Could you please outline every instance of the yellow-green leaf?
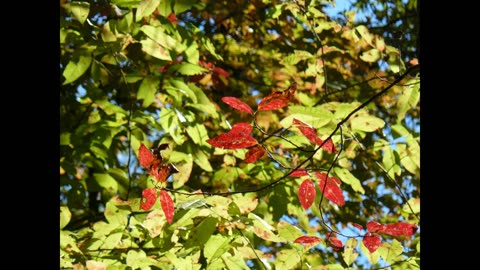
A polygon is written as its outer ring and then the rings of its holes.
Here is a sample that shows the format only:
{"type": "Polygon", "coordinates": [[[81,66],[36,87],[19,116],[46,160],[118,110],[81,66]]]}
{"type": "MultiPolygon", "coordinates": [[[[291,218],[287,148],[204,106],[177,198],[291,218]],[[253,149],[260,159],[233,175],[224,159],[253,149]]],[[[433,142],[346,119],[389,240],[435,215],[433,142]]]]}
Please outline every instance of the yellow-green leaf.
{"type": "Polygon", "coordinates": [[[416,107],[420,98],[420,86],[419,81],[418,79],[414,79],[407,82],[408,86],[405,86],[402,95],[399,96],[397,105],[398,107],[397,121],[399,122],[404,119],[407,112],[411,109],[416,107]]]}
{"type": "Polygon", "coordinates": [[[160,4],[160,0],[142,0],[138,6],[136,14],[136,22],[140,21],[143,17],[146,17],[152,14],[158,6],[160,4]]]}
{"type": "Polygon", "coordinates": [[[373,132],[377,130],[378,129],[383,128],[385,124],[384,120],[374,116],[357,116],[359,117],[355,117],[350,120],[352,130],[356,130],[368,132],[373,132]]]}
{"type": "Polygon", "coordinates": [[[68,207],[66,206],[60,206],[60,229],[63,229],[70,221],[72,215],[68,207]]]}
{"type": "Polygon", "coordinates": [[[356,247],[358,243],[358,240],[354,238],[350,238],[345,242],[344,251],[342,252],[342,256],[345,263],[349,266],[355,261],[359,254],[355,250],[356,247]]]}
{"type": "Polygon", "coordinates": [[[146,76],[142,81],[139,87],[139,89],[137,93],[137,99],[141,99],[143,100],[142,107],[147,107],[152,103],[155,98],[155,95],[157,91],[160,81],[159,77],[157,76],[146,76]]]}
{"type": "Polygon", "coordinates": [[[74,81],[84,74],[89,67],[92,61],[92,57],[89,55],[80,55],[78,59],[79,60],[71,60],[67,65],[62,75],[64,76],[66,80],[64,81],[63,85],[65,85],[74,81]]]}
{"type": "Polygon", "coordinates": [[[152,56],[161,60],[171,61],[172,59],[168,51],[158,43],[150,39],[146,39],[139,42],[142,44],[142,51],[152,56]]]}
{"type": "Polygon", "coordinates": [[[149,25],[144,25],[139,29],[143,32],[151,39],[162,46],[163,47],[170,50],[174,50],[176,47],[178,42],[170,36],[166,34],[162,28],[160,27],[156,27],[149,25]]]}
{"type": "Polygon", "coordinates": [[[402,208],[402,211],[406,213],[416,214],[420,213],[420,198],[412,198],[408,200],[408,203],[405,203],[402,208]]]}
{"type": "Polygon", "coordinates": [[[361,59],[366,62],[375,62],[379,60],[382,56],[382,54],[379,50],[374,48],[364,52],[360,55],[360,59],[361,59]]]}
{"type": "Polygon", "coordinates": [[[359,179],[358,179],[346,169],[341,167],[334,167],[334,173],[336,174],[337,178],[341,180],[343,182],[351,186],[353,190],[362,194],[366,193],[365,192],[364,188],[363,188],[359,179]]]}
{"type": "Polygon", "coordinates": [[[87,2],[80,2],[74,1],[76,2],[71,2],[69,5],[71,11],[75,18],[83,25],[88,16],[89,12],[90,4],[87,2]]]}

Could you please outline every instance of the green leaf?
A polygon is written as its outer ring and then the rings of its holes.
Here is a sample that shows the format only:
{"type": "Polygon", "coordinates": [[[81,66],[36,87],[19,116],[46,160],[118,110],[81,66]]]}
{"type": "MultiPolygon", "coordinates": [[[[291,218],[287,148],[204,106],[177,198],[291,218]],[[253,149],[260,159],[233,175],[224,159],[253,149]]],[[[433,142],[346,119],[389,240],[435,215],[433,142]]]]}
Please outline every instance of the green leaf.
{"type": "Polygon", "coordinates": [[[295,118],[309,124],[314,128],[319,128],[324,126],[331,122],[333,118],[333,114],[329,111],[325,109],[318,107],[293,106],[292,106],[289,106],[289,115],[280,121],[281,125],[286,128],[291,126],[294,118],[295,118]]]}
{"type": "Polygon", "coordinates": [[[419,81],[418,79],[414,79],[407,82],[409,86],[405,86],[404,89],[403,94],[399,96],[397,105],[398,107],[397,122],[399,122],[403,120],[404,119],[407,112],[409,110],[416,107],[420,98],[420,86],[419,81]]]}
{"type": "Polygon", "coordinates": [[[207,242],[214,232],[215,232],[218,221],[218,219],[213,217],[206,217],[201,223],[192,230],[192,238],[196,243],[198,245],[202,246],[207,242]]]}
{"type": "Polygon", "coordinates": [[[115,197],[106,203],[104,213],[105,217],[110,224],[120,224],[121,226],[125,226],[128,224],[128,220],[127,216],[132,213],[129,209],[124,206],[118,204],[115,197]]]}
{"type": "Polygon", "coordinates": [[[77,20],[83,25],[88,16],[89,12],[90,4],[87,2],[78,2],[77,1],[69,3],[69,7],[72,13],[77,20]]]}
{"type": "Polygon", "coordinates": [[[227,269],[232,270],[249,270],[251,269],[245,262],[244,258],[238,253],[234,253],[234,255],[231,255],[233,254],[227,252],[227,253],[222,254],[221,258],[222,258],[224,263],[227,267],[227,269]]]}
{"type": "Polygon", "coordinates": [[[368,132],[373,132],[385,126],[385,122],[381,119],[377,117],[373,116],[357,116],[359,117],[355,117],[350,120],[352,130],[356,130],[368,132]]]}
{"type": "Polygon", "coordinates": [[[356,247],[358,243],[358,240],[354,238],[349,238],[345,243],[344,248],[344,252],[343,250],[342,255],[343,259],[347,266],[349,266],[355,261],[359,254],[355,250],[356,247]]]}
{"type": "Polygon", "coordinates": [[[398,144],[397,147],[397,151],[400,157],[400,161],[402,165],[408,171],[413,174],[418,174],[419,172],[419,168],[417,165],[419,162],[419,156],[407,149],[407,145],[402,144],[398,144]]]}
{"type": "Polygon", "coordinates": [[[118,189],[118,184],[114,178],[107,173],[94,173],[93,175],[96,182],[103,188],[109,191],[109,193],[116,193],[118,189]]]}
{"type": "Polygon", "coordinates": [[[292,242],[296,239],[301,236],[303,236],[303,232],[298,227],[291,225],[291,224],[284,221],[280,221],[277,226],[277,231],[278,229],[279,236],[285,239],[290,242],[292,242]]]}
{"type": "Polygon", "coordinates": [[[233,194],[231,197],[233,201],[238,207],[243,215],[250,212],[254,210],[258,205],[258,199],[256,194],[254,193],[248,193],[244,194],[233,194]]]}
{"type": "Polygon", "coordinates": [[[295,65],[299,62],[303,60],[309,59],[313,57],[313,56],[310,52],[301,50],[294,50],[294,53],[290,54],[284,58],[280,61],[280,64],[285,65],[295,65]]]}
{"type": "Polygon", "coordinates": [[[367,51],[365,51],[360,55],[360,59],[361,59],[366,62],[375,62],[379,60],[382,56],[382,53],[377,49],[371,49],[367,51]]]}
{"type": "Polygon", "coordinates": [[[70,144],[70,140],[71,134],[72,133],[64,132],[60,134],[60,145],[68,145],[70,144]]]}
{"type": "Polygon", "coordinates": [[[363,40],[367,42],[370,46],[375,47],[373,43],[372,42],[374,38],[374,35],[370,33],[367,27],[363,25],[360,25],[355,28],[355,29],[360,35],[363,39],[363,40]]]}
{"type": "Polygon", "coordinates": [[[210,263],[221,256],[231,248],[230,241],[231,241],[230,237],[226,237],[219,234],[215,234],[217,235],[212,235],[205,244],[204,251],[204,256],[208,259],[206,260],[210,263]]]}
{"type": "Polygon", "coordinates": [[[286,240],[280,237],[274,233],[275,228],[270,225],[264,220],[258,216],[251,212],[247,215],[252,221],[253,222],[253,226],[248,226],[248,231],[252,231],[259,237],[265,240],[275,242],[286,242],[286,240]]]}
{"type": "MultiPolygon", "coordinates": [[[[105,23],[101,31],[101,37],[103,41],[107,43],[110,42],[115,42],[117,41],[117,37],[113,31],[111,30],[112,26],[111,26],[112,24],[114,29],[115,25],[115,22],[113,21],[107,21],[109,22],[105,23]]],[[[116,61],[112,61],[113,63],[111,64],[116,64],[116,61]]]]}
{"type": "Polygon", "coordinates": [[[218,119],[218,113],[216,108],[201,89],[195,85],[191,83],[188,84],[189,87],[194,93],[197,98],[198,103],[188,103],[187,105],[188,107],[192,107],[198,109],[201,113],[205,113],[211,116],[215,119],[218,119]]]}
{"type": "Polygon", "coordinates": [[[366,193],[365,192],[359,179],[358,179],[346,169],[344,168],[338,167],[334,167],[334,173],[336,174],[337,178],[341,180],[343,182],[351,186],[353,190],[362,194],[366,193]]]}
{"type": "Polygon", "coordinates": [[[229,220],[231,219],[231,216],[229,212],[229,207],[232,201],[230,198],[228,198],[220,196],[213,196],[206,198],[206,202],[210,207],[211,205],[210,209],[215,215],[224,219],[229,220]]]}
{"type": "Polygon", "coordinates": [[[408,203],[405,203],[402,208],[402,211],[409,214],[416,214],[420,213],[420,198],[412,198],[408,200],[408,203]]]}
{"type": "Polygon", "coordinates": [[[393,239],[391,244],[387,242],[383,242],[376,252],[378,251],[379,254],[387,263],[392,264],[403,259],[401,255],[403,251],[403,247],[400,242],[395,239],[393,239]]]}
{"type": "Polygon", "coordinates": [[[92,57],[89,55],[80,55],[77,61],[71,60],[67,65],[64,70],[62,75],[65,77],[65,82],[64,80],[63,85],[65,85],[72,82],[76,80],[86,72],[90,65],[92,61],[92,57]]]}
{"type": "Polygon", "coordinates": [[[208,143],[205,141],[209,139],[207,130],[203,124],[196,123],[192,126],[188,126],[186,129],[187,133],[194,143],[198,145],[204,145],[208,146],[208,143]]]}
{"type": "Polygon", "coordinates": [[[130,8],[134,8],[138,6],[140,4],[141,0],[111,0],[110,2],[114,4],[119,6],[120,7],[130,8]]]}
{"type": "Polygon", "coordinates": [[[68,207],[66,206],[60,206],[60,229],[62,229],[69,223],[72,216],[72,215],[68,207]]]}
{"type": "Polygon", "coordinates": [[[168,51],[163,47],[154,41],[150,39],[145,39],[147,40],[141,40],[140,42],[142,45],[142,51],[152,56],[161,60],[172,61],[172,59],[168,51]]]}
{"type": "Polygon", "coordinates": [[[212,172],[214,170],[213,169],[209,161],[209,156],[202,151],[202,150],[195,146],[193,152],[193,161],[204,170],[208,172],[212,172]]]}
{"type": "Polygon", "coordinates": [[[137,8],[136,15],[136,22],[140,21],[143,17],[146,17],[152,14],[158,6],[160,4],[160,0],[142,0],[138,6],[137,8]]]}
{"type": "Polygon", "coordinates": [[[132,250],[129,250],[126,256],[126,264],[133,269],[144,268],[151,268],[148,266],[154,265],[158,262],[152,258],[147,257],[146,253],[142,250],[136,250],[130,249],[132,250]]]}
{"type": "Polygon", "coordinates": [[[193,5],[198,3],[198,1],[192,0],[183,0],[181,1],[174,1],[173,9],[174,13],[178,15],[179,14],[190,9],[193,5]]]}
{"type": "Polygon", "coordinates": [[[151,39],[163,47],[169,50],[175,50],[178,45],[178,43],[175,39],[168,35],[164,33],[164,29],[160,27],[156,27],[149,25],[144,25],[139,29],[143,32],[151,39]]]}
{"type": "Polygon", "coordinates": [[[155,98],[155,95],[158,89],[160,81],[160,78],[157,76],[146,76],[142,81],[139,87],[139,89],[137,93],[137,99],[143,99],[142,107],[146,108],[147,107],[152,103],[155,98]]]}
{"type": "Polygon", "coordinates": [[[205,48],[209,52],[218,60],[224,61],[223,60],[222,56],[216,53],[215,47],[211,41],[206,37],[202,37],[201,40],[202,43],[205,48]]]}
{"type": "Polygon", "coordinates": [[[196,64],[185,62],[186,63],[176,64],[172,65],[169,69],[169,71],[173,72],[177,72],[184,75],[197,75],[208,71],[208,70],[196,64]]]}
{"type": "Polygon", "coordinates": [[[283,249],[279,252],[278,252],[277,256],[274,262],[275,268],[276,269],[299,269],[300,264],[301,260],[300,256],[296,250],[292,249],[283,249]]]}
{"type": "Polygon", "coordinates": [[[399,165],[397,164],[401,163],[399,161],[398,154],[389,146],[385,146],[384,149],[383,155],[382,162],[386,171],[391,178],[395,180],[395,175],[400,175],[401,173],[401,169],[399,165]]]}
{"type": "Polygon", "coordinates": [[[179,171],[178,173],[173,174],[173,187],[174,189],[178,189],[182,187],[189,179],[192,171],[193,165],[193,160],[191,156],[190,155],[188,160],[187,158],[184,163],[175,164],[175,165],[179,171]]]}

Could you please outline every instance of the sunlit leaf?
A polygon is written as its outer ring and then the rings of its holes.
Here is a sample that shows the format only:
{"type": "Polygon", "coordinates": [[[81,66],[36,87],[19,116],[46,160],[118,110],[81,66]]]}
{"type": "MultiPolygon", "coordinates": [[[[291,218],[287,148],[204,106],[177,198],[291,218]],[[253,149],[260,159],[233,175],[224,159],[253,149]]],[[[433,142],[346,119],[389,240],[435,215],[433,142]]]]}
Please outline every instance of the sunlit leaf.
{"type": "Polygon", "coordinates": [[[234,97],[222,97],[222,101],[227,104],[233,108],[243,112],[245,112],[249,114],[253,114],[253,110],[252,109],[249,105],[238,99],[234,97]]]}
{"type": "Polygon", "coordinates": [[[308,175],[308,171],[306,169],[302,169],[300,168],[295,170],[289,175],[292,177],[299,177],[306,176],[308,175]]]}
{"type": "Polygon", "coordinates": [[[311,143],[315,144],[317,139],[317,131],[311,126],[299,120],[294,118],[292,122],[293,125],[298,128],[303,135],[310,140],[311,143]]]}
{"type": "Polygon", "coordinates": [[[358,179],[346,169],[341,167],[334,167],[333,171],[341,180],[343,182],[351,186],[353,190],[362,194],[366,193],[365,192],[365,191],[359,179],[358,179]]]}
{"type": "Polygon", "coordinates": [[[171,66],[169,70],[172,72],[177,72],[184,75],[195,75],[200,74],[207,71],[208,70],[196,64],[188,63],[182,63],[180,64],[175,64],[171,66]]]}
{"type": "Polygon", "coordinates": [[[313,183],[314,182],[309,179],[305,179],[301,184],[298,191],[298,197],[301,204],[304,209],[308,209],[312,204],[314,201],[316,193],[315,187],[313,183]]]}
{"type": "Polygon", "coordinates": [[[160,0],[142,0],[138,6],[136,13],[136,20],[137,22],[141,20],[144,17],[146,17],[152,14],[158,6],[160,4],[160,0]]]}
{"type": "Polygon", "coordinates": [[[167,181],[167,179],[171,174],[179,172],[178,171],[178,169],[172,164],[168,164],[164,165],[159,165],[158,167],[154,166],[150,171],[149,174],[153,176],[155,180],[157,180],[159,182],[163,182],[167,181]]]}
{"type": "Polygon", "coordinates": [[[416,214],[420,213],[420,198],[412,198],[408,200],[408,202],[403,205],[402,210],[404,212],[412,214],[416,214]]]}
{"type": "Polygon", "coordinates": [[[288,105],[289,101],[289,99],[284,96],[281,92],[275,92],[271,94],[270,94],[261,100],[261,101],[258,106],[258,110],[260,111],[275,110],[282,108],[288,105]]]}
{"type": "Polygon", "coordinates": [[[137,99],[142,100],[143,100],[142,107],[148,107],[154,101],[156,92],[157,92],[160,81],[159,77],[157,76],[146,76],[142,81],[142,82],[139,87],[137,94],[137,99]]]}
{"type": "Polygon", "coordinates": [[[227,133],[222,134],[208,140],[207,141],[211,146],[228,149],[233,149],[246,148],[254,145],[258,143],[257,140],[249,135],[252,129],[251,125],[247,123],[238,123],[233,126],[231,130],[227,133]]]}
{"type": "Polygon", "coordinates": [[[340,206],[342,206],[345,204],[344,199],[343,193],[340,187],[340,182],[341,181],[334,177],[328,177],[328,181],[327,178],[327,174],[320,172],[315,172],[316,177],[319,181],[318,183],[319,189],[323,192],[324,196],[332,202],[340,206]]]}
{"type": "Polygon", "coordinates": [[[160,192],[160,201],[162,209],[164,212],[167,220],[169,224],[171,224],[173,220],[174,212],[174,204],[173,200],[167,191],[166,191],[162,189],[160,192]]]}
{"type": "Polygon", "coordinates": [[[140,41],[142,45],[142,51],[152,56],[161,60],[171,61],[172,59],[169,52],[166,49],[156,42],[150,39],[145,39],[140,41]]]}
{"type": "Polygon", "coordinates": [[[141,165],[149,171],[152,167],[156,167],[163,161],[154,156],[154,155],[142,142],[139,149],[139,157],[138,157],[140,165],[141,165]]]}
{"type": "Polygon", "coordinates": [[[253,163],[255,162],[266,154],[266,150],[260,145],[257,145],[249,149],[245,155],[244,163],[253,163]]]}
{"type": "Polygon", "coordinates": [[[69,3],[69,7],[72,13],[79,22],[83,24],[87,18],[90,10],[90,3],[86,2],[74,1],[76,2],[71,2],[69,3]]]}
{"type": "Polygon", "coordinates": [[[381,224],[377,222],[376,222],[371,221],[367,223],[367,229],[369,232],[373,232],[392,235],[393,236],[412,236],[417,231],[418,227],[417,225],[412,224],[404,222],[399,222],[388,224],[381,224]]]}
{"type": "Polygon", "coordinates": [[[149,25],[144,25],[139,29],[143,32],[153,41],[157,44],[164,48],[169,50],[173,50],[177,49],[178,43],[176,40],[164,32],[164,29],[161,27],[156,27],[149,25]]]}
{"type": "Polygon", "coordinates": [[[375,252],[380,246],[382,242],[380,237],[376,234],[370,233],[365,234],[362,240],[365,246],[369,251],[371,253],[375,252]]]}
{"type": "Polygon", "coordinates": [[[72,216],[72,215],[68,207],[66,206],[60,206],[60,229],[62,229],[69,223],[72,216]]]}
{"type": "Polygon", "coordinates": [[[288,241],[294,241],[298,238],[303,235],[302,230],[299,228],[289,223],[284,221],[280,221],[277,226],[277,228],[279,235],[280,236],[288,241]]]}
{"type": "Polygon", "coordinates": [[[342,255],[344,262],[349,266],[356,260],[359,254],[355,250],[356,247],[358,243],[358,240],[355,238],[349,238],[346,242],[344,246],[344,251],[343,249],[342,255]]]}
{"type": "Polygon", "coordinates": [[[153,188],[147,188],[142,191],[142,199],[140,205],[141,209],[146,210],[150,210],[153,206],[157,197],[157,192],[156,188],[152,187],[153,188]]]}
{"type": "Polygon", "coordinates": [[[204,248],[203,251],[206,258],[211,262],[219,257],[226,252],[231,248],[230,243],[230,237],[223,236],[219,234],[216,234],[211,236],[206,243],[204,248]]]}
{"type": "Polygon", "coordinates": [[[400,242],[393,238],[392,243],[384,242],[381,245],[377,250],[379,254],[386,262],[391,264],[404,259],[402,255],[403,251],[403,247],[400,242]]]}
{"type": "Polygon", "coordinates": [[[338,251],[342,251],[344,250],[344,246],[341,240],[335,237],[331,236],[327,237],[329,245],[334,249],[332,250],[338,251]]]}
{"type": "Polygon", "coordinates": [[[352,119],[351,120],[351,126],[352,130],[356,130],[368,132],[372,132],[384,127],[385,126],[385,122],[381,119],[377,117],[371,116],[359,116],[352,119]]]}
{"type": "Polygon", "coordinates": [[[66,66],[64,70],[62,75],[65,77],[65,82],[64,80],[63,85],[65,85],[72,82],[76,80],[85,73],[90,66],[90,65],[92,61],[92,57],[89,55],[80,55],[77,61],[71,60],[66,66]]]}
{"type": "Polygon", "coordinates": [[[302,244],[307,249],[309,249],[322,242],[322,239],[318,237],[314,236],[310,236],[306,235],[308,236],[301,236],[295,239],[293,242],[296,243],[302,244]]]}
{"type": "Polygon", "coordinates": [[[360,59],[361,59],[366,62],[375,62],[379,60],[382,56],[382,54],[379,50],[374,48],[364,52],[360,55],[360,59]]]}

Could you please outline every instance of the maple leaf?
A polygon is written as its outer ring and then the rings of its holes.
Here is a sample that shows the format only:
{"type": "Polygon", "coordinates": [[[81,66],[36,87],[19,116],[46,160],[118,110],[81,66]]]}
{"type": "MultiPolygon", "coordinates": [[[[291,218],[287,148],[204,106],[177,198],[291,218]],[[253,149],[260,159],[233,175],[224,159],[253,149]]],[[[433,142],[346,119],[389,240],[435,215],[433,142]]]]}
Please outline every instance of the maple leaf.
{"type": "Polygon", "coordinates": [[[334,177],[328,177],[328,180],[327,178],[327,174],[319,172],[315,172],[319,182],[318,184],[320,189],[323,193],[325,197],[334,203],[340,206],[341,206],[345,205],[344,198],[340,185],[341,181],[334,177]]]}
{"type": "Polygon", "coordinates": [[[362,240],[362,241],[365,246],[369,251],[371,253],[375,252],[380,246],[381,244],[382,243],[380,238],[377,234],[373,234],[369,232],[370,233],[365,234],[362,240]]]}
{"type": "Polygon", "coordinates": [[[245,148],[253,146],[258,143],[256,139],[250,136],[250,132],[252,131],[252,127],[250,124],[241,122],[234,125],[231,130],[227,133],[222,134],[207,140],[207,143],[215,147],[223,148],[228,149],[234,149],[245,148]]]}
{"type": "Polygon", "coordinates": [[[156,188],[152,188],[147,188],[142,191],[142,199],[140,202],[140,208],[144,210],[149,210],[155,203],[155,201],[157,197],[157,193],[156,188]]]}
{"type": "Polygon", "coordinates": [[[249,105],[238,99],[234,97],[222,97],[222,101],[227,104],[233,108],[243,112],[245,112],[252,115],[253,114],[253,110],[249,105]]]}
{"type": "Polygon", "coordinates": [[[162,209],[166,217],[168,223],[171,224],[173,220],[174,212],[174,203],[168,192],[162,189],[160,192],[160,201],[162,209]]]}
{"type": "Polygon", "coordinates": [[[315,187],[313,183],[314,182],[309,179],[305,179],[301,184],[298,191],[298,197],[300,202],[302,206],[305,210],[309,208],[312,204],[314,201],[316,193],[315,187]]]}
{"type": "Polygon", "coordinates": [[[249,149],[245,155],[245,157],[244,162],[249,163],[253,163],[255,162],[266,154],[266,150],[260,145],[257,145],[249,149]]]}
{"type": "Polygon", "coordinates": [[[292,177],[299,177],[306,176],[308,175],[308,171],[305,169],[297,169],[293,171],[290,175],[292,177]]]}

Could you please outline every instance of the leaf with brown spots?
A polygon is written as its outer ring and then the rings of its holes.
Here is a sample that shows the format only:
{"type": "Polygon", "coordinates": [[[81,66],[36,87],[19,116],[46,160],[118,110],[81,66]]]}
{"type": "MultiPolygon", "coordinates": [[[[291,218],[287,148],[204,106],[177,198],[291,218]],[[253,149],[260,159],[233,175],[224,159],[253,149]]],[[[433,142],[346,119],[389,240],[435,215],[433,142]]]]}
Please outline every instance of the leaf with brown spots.
{"type": "Polygon", "coordinates": [[[312,204],[314,201],[316,193],[315,187],[313,183],[314,182],[309,179],[305,179],[301,184],[298,191],[298,197],[300,202],[302,206],[305,210],[309,208],[312,204]]]}

